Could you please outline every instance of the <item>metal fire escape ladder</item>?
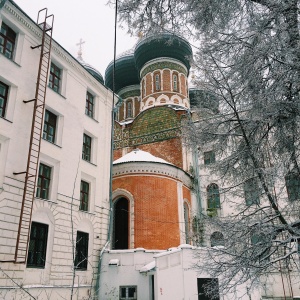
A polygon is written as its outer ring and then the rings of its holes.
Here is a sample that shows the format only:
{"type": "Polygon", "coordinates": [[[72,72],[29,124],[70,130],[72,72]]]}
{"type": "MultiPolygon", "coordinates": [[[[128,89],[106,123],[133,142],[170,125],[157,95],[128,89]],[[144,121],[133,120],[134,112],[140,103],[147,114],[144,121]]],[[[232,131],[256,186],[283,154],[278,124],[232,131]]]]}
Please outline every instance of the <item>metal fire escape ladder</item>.
{"type": "Polygon", "coordinates": [[[35,195],[35,191],[38,172],[38,167],[43,126],[44,110],[50,60],[50,56],[52,40],[52,32],[54,17],[53,15],[48,15],[46,7],[38,12],[38,18],[37,22],[42,30],[42,44],[32,47],[32,49],[41,48],[37,80],[35,98],[30,100],[22,101],[25,103],[33,102],[34,104],[32,124],[31,131],[27,164],[27,168],[25,172],[13,173],[16,175],[21,174],[25,174],[25,181],[18,230],[14,261],[16,263],[25,263],[27,255],[29,240],[33,202],[35,195]]]}

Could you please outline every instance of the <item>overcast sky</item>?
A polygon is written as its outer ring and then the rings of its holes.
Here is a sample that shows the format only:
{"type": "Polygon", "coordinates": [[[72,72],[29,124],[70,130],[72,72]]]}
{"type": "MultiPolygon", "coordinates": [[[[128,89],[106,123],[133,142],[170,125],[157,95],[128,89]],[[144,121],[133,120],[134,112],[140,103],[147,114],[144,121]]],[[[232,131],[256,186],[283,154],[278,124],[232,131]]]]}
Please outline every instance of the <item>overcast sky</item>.
{"type": "MultiPolygon", "coordinates": [[[[76,58],[79,49],[76,45],[82,37],[85,42],[83,45],[83,60],[99,70],[104,77],[106,66],[113,60],[114,32],[114,9],[106,5],[107,0],[86,0],[82,1],[60,0],[14,0],[35,22],[39,9],[48,8],[48,14],[54,14],[54,18],[53,35],[54,39],[76,58]]],[[[131,37],[127,34],[125,29],[118,28],[117,35],[117,55],[133,47],[137,40],[137,37],[131,37]]]]}

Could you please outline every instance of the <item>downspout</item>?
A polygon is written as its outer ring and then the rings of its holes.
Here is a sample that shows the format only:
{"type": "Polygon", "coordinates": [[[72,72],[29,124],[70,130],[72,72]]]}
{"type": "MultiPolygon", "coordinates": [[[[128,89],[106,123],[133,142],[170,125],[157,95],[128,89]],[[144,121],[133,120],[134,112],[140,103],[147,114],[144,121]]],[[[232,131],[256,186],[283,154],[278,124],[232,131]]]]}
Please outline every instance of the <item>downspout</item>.
{"type": "MultiPolygon", "coordinates": [[[[198,206],[197,215],[196,215],[199,220],[201,220],[203,215],[202,209],[202,205],[200,187],[200,179],[199,172],[198,155],[198,151],[197,146],[195,142],[192,142],[192,156],[194,171],[194,179],[196,179],[196,183],[195,188],[197,204],[198,206]]],[[[195,126],[192,119],[191,111],[189,109],[188,111],[188,115],[189,121],[192,127],[194,128],[195,126]]]]}
{"type": "MultiPolygon", "coordinates": [[[[96,299],[100,299],[100,288],[101,270],[103,254],[107,247],[110,242],[111,237],[112,223],[112,214],[113,210],[112,199],[112,174],[113,162],[114,140],[114,132],[115,110],[115,70],[116,52],[117,20],[117,12],[118,0],[116,0],[115,5],[115,13],[114,36],[114,52],[113,75],[113,91],[112,89],[113,95],[112,103],[111,120],[111,133],[110,156],[110,165],[109,188],[109,219],[107,236],[107,240],[105,244],[100,253],[97,273],[98,273],[97,279],[95,287],[95,291],[96,299]]],[[[117,105],[120,105],[120,99],[118,99],[117,105]]]]}

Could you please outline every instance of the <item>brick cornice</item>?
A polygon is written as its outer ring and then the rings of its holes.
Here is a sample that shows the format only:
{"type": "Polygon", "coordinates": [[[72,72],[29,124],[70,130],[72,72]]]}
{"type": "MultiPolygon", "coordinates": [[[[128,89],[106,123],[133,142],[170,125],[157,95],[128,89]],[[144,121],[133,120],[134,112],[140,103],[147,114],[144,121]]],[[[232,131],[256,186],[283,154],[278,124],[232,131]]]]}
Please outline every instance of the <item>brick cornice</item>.
{"type": "Polygon", "coordinates": [[[188,187],[190,187],[192,182],[191,180],[191,176],[187,173],[181,169],[173,165],[155,162],[128,162],[124,163],[117,164],[113,166],[112,174],[114,179],[126,175],[130,176],[131,175],[139,175],[156,176],[170,178],[174,179],[181,182],[188,187]]]}
{"type": "MultiPolygon", "coordinates": [[[[38,40],[42,40],[42,31],[36,23],[27,15],[20,8],[9,1],[6,1],[2,10],[4,10],[8,13],[15,19],[24,27],[31,32],[32,35],[38,40]]],[[[64,60],[68,65],[87,79],[93,86],[100,85],[84,68],[72,55],[54,40],[52,42],[52,51],[58,56],[64,60]]],[[[107,89],[103,84],[100,88],[106,91],[107,89]]]]}

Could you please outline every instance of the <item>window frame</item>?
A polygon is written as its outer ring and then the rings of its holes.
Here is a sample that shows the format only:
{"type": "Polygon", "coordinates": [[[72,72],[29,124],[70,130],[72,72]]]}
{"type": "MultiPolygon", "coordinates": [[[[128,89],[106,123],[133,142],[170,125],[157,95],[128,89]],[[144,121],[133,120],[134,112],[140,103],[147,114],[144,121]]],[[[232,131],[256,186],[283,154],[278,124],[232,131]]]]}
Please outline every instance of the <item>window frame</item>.
{"type": "Polygon", "coordinates": [[[178,87],[179,85],[179,81],[178,79],[179,77],[177,73],[173,73],[172,76],[172,81],[173,91],[177,92],[179,91],[178,87]]]}
{"type": "Polygon", "coordinates": [[[137,294],[137,286],[135,285],[129,285],[127,286],[120,286],[119,289],[119,300],[136,300],[138,299],[137,294]],[[134,288],[135,290],[135,296],[131,297],[129,297],[129,290],[130,288],[134,288]],[[126,289],[125,294],[126,294],[124,298],[122,295],[122,289],[126,289]]]}
{"type": "Polygon", "coordinates": [[[189,210],[189,206],[186,201],[185,203],[184,201],[183,206],[184,222],[185,239],[186,244],[188,244],[190,243],[190,239],[189,235],[190,227],[189,217],[190,213],[189,210]]]}
{"type": "Polygon", "coordinates": [[[87,134],[85,133],[83,133],[83,137],[82,152],[82,159],[88,162],[91,162],[92,160],[92,144],[93,138],[87,134]],[[88,138],[90,142],[88,143],[86,143],[86,139],[88,138]],[[87,153],[88,152],[90,153],[87,153]]]}
{"type": "Polygon", "coordinates": [[[211,247],[220,246],[225,246],[225,241],[223,233],[219,231],[216,231],[212,233],[210,237],[211,247]]]}
{"type": "Polygon", "coordinates": [[[74,268],[77,270],[85,271],[87,270],[88,262],[88,258],[89,238],[89,233],[81,231],[77,231],[76,238],[76,248],[75,253],[74,268]]]}
{"type": "Polygon", "coordinates": [[[130,100],[126,102],[126,117],[129,118],[133,118],[133,100],[130,100]]]}
{"type": "Polygon", "coordinates": [[[49,79],[48,86],[50,88],[54,91],[60,94],[61,94],[61,87],[62,75],[63,71],[62,68],[58,67],[54,62],[51,62],[50,67],[49,79]],[[55,83],[55,79],[59,80],[58,81],[58,83],[55,83]],[[59,73],[57,76],[56,71],[59,71],[59,73]],[[53,66],[53,71],[52,69],[53,66]]]}
{"type": "Polygon", "coordinates": [[[48,224],[41,223],[33,221],[31,224],[30,240],[29,241],[28,251],[26,265],[27,268],[45,268],[47,249],[49,226],[48,224]],[[34,228],[38,228],[36,230],[40,229],[41,231],[42,227],[45,230],[42,238],[40,237],[34,237],[33,234],[34,228]],[[41,253],[40,264],[38,261],[37,253],[41,253]],[[30,251],[31,247],[35,248],[32,252],[31,249],[30,251]],[[38,241],[42,242],[41,243],[41,244],[37,242],[38,241]],[[39,246],[42,244],[42,247],[39,246]]]}
{"type": "Polygon", "coordinates": [[[155,73],[154,76],[154,83],[155,91],[161,91],[161,77],[160,73],[155,73]]]}
{"type": "Polygon", "coordinates": [[[91,93],[88,90],[86,93],[86,99],[85,114],[90,117],[94,119],[95,117],[95,96],[91,93]]]}
{"type": "Polygon", "coordinates": [[[220,197],[219,186],[215,183],[211,183],[211,184],[207,186],[207,208],[210,209],[219,209],[221,208],[220,197]],[[216,191],[218,192],[213,192],[216,191]]]}
{"type": "Polygon", "coordinates": [[[300,177],[295,171],[291,171],[287,173],[285,177],[285,184],[288,197],[288,199],[291,203],[300,199],[300,177]]]}
{"type": "Polygon", "coordinates": [[[250,178],[244,182],[244,187],[243,185],[244,191],[244,195],[246,206],[257,205],[261,204],[260,203],[259,190],[260,192],[257,180],[254,178],[250,178]]]}
{"type": "Polygon", "coordinates": [[[51,180],[52,171],[52,167],[40,162],[39,167],[38,178],[37,182],[36,195],[37,198],[48,200],[50,199],[51,180]],[[41,167],[44,167],[49,168],[50,172],[49,173],[49,177],[44,176],[44,174],[40,174],[41,170],[41,167]],[[46,190],[46,197],[42,197],[42,194],[43,190],[46,190]],[[43,186],[48,179],[48,187],[43,186]],[[41,179],[41,184],[40,182],[41,179]]]}
{"type": "Polygon", "coordinates": [[[44,121],[43,132],[43,139],[51,143],[55,144],[57,136],[56,137],[57,131],[57,124],[58,116],[52,112],[47,109],[45,111],[44,121]],[[51,135],[49,131],[49,129],[53,128],[53,134],[51,135]],[[49,121],[45,120],[47,119],[47,116],[49,116],[49,121]],[[45,126],[47,126],[47,130],[45,132],[45,126]],[[52,136],[53,137],[52,140],[48,138],[52,136]],[[51,116],[52,120],[50,122],[50,118],[51,116]],[[55,117],[55,121],[54,119],[55,117]]]}
{"type": "Polygon", "coordinates": [[[4,22],[2,22],[0,32],[0,39],[2,36],[3,40],[3,45],[0,45],[0,53],[4,55],[7,58],[11,60],[13,60],[15,55],[15,51],[17,39],[17,33],[9,26],[4,22]],[[7,45],[8,41],[10,44],[11,42],[12,48],[11,50],[8,50],[7,45]],[[4,27],[8,27],[4,30],[6,30],[6,34],[3,33],[2,28],[4,27]],[[9,58],[6,54],[6,51],[9,51],[10,55],[9,58]],[[14,37],[10,36],[11,33],[12,35],[13,33],[14,37]],[[3,51],[1,51],[1,47],[3,47],[3,51]]]}
{"type": "Polygon", "coordinates": [[[80,189],[80,203],[79,210],[84,211],[89,211],[90,193],[90,183],[84,180],[81,180],[80,189]],[[86,191],[82,188],[84,188],[83,184],[84,185],[87,187],[87,191],[86,191]]]}
{"type": "Polygon", "coordinates": [[[2,107],[0,107],[0,112],[1,110],[0,116],[3,118],[5,118],[6,114],[6,110],[8,101],[9,91],[10,86],[1,81],[0,80],[0,85],[4,86],[5,94],[3,95],[0,94],[0,98],[3,99],[3,103],[4,103],[2,107]]]}
{"type": "Polygon", "coordinates": [[[215,152],[212,150],[208,151],[203,152],[203,155],[204,165],[209,165],[215,163],[216,159],[215,158],[215,152]]]}

